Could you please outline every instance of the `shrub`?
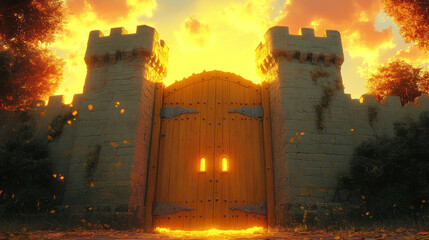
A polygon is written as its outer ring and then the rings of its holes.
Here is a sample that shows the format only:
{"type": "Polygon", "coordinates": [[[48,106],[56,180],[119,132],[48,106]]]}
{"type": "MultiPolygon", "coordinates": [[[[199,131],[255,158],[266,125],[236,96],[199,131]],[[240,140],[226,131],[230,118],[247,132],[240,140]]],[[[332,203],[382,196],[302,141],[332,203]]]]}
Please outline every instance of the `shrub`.
{"type": "Polygon", "coordinates": [[[47,137],[38,138],[34,137],[35,127],[35,123],[32,117],[26,112],[22,112],[20,115],[21,124],[15,124],[9,135],[11,137],[0,145],[0,204],[5,205],[5,211],[11,213],[28,213],[48,210],[56,204],[55,189],[58,189],[59,180],[54,177],[52,164],[49,160],[49,153],[47,137]]]}
{"type": "Polygon", "coordinates": [[[422,113],[418,121],[410,120],[394,124],[394,134],[393,138],[381,137],[363,143],[356,148],[352,160],[349,174],[340,177],[337,189],[339,200],[352,204],[356,207],[352,214],[376,220],[403,218],[421,220],[428,216],[429,184],[429,112],[422,113]]]}

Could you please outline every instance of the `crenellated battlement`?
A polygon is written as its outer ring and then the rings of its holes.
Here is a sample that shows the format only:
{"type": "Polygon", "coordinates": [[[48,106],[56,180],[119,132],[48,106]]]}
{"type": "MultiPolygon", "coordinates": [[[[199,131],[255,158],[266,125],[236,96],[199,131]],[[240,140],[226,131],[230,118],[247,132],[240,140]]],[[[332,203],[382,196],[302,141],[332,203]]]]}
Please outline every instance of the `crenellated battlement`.
{"type": "Polygon", "coordinates": [[[359,100],[360,104],[365,105],[370,105],[375,107],[379,107],[385,109],[389,109],[392,111],[398,112],[403,111],[414,111],[415,108],[422,109],[429,109],[429,96],[420,96],[415,99],[414,102],[406,104],[405,106],[402,106],[401,101],[399,96],[390,96],[392,95],[385,96],[381,102],[377,102],[376,99],[375,95],[365,94],[361,96],[359,100]]]}
{"type": "Polygon", "coordinates": [[[136,34],[128,34],[126,30],[122,27],[116,28],[111,28],[110,35],[106,37],[100,30],[90,31],[89,38],[85,58],[86,63],[88,68],[102,66],[106,64],[114,64],[120,60],[131,61],[137,58],[144,58],[148,61],[148,65],[153,66],[156,71],[165,78],[167,71],[168,54],[169,49],[163,40],[159,40],[158,32],[153,28],[146,25],[137,26],[136,34]]]}
{"type": "Polygon", "coordinates": [[[80,105],[82,98],[83,94],[75,94],[71,103],[69,104],[65,104],[64,97],[63,95],[59,95],[49,96],[48,102],[45,106],[45,101],[43,100],[33,100],[31,104],[31,109],[34,110],[55,109],[60,109],[66,106],[73,106],[74,109],[78,109],[80,105]]]}
{"type": "Polygon", "coordinates": [[[306,28],[301,28],[301,35],[289,35],[289,27],[283,27],[277,26],[269,29],[264,37],[264,41],[260,43],[256,50],[256,60],[258,71],[264,75],[273,66],[274,62],[277,57],[284,56],[287,60],[298,59],[300,63],[309,63],[316,64],[320,61],[323,61],[325,65],[330,66],[332,62],[339,67],[343,64],[344,58],[340,34],[338,31],[330,30],[326,30],[326,37],[316,37],[314,33],[314,29],[306,28]]]}

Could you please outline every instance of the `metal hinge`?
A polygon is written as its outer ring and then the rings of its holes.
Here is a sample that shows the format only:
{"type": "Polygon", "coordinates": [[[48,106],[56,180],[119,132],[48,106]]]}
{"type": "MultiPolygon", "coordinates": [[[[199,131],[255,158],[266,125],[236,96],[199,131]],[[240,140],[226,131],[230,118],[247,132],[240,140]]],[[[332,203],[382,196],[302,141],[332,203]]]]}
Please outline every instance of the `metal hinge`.
{"type": "Polygon", "coordinates": [[[235,210],[240,210],[248,213],[252,213],[264,215],[267,215],[267,206],[266,202],[260,202],[257,204],[247,204],[239,206],[231,206],[230,209],[234,211],[235,210]]]}
{"type": "Polygon", "coordinates": [[[195,209],[193,208],[181,206],[171,203],[166,204],[162,202],[154,202],[153,205],[152,211],[154,216],[159,216],[164,219],[164,215],[167,214],[173,214],[182,211],[190,211],[195,209]]]}
{"type": "Polygon", "coordinates": [[[255,118],[263,118],[264,116],[264,110],[262,107],[258,106],[250,107],[251,106],[246,106],[244,107],[233,109],[228,110],[228,113],[240,113],[247,116],[255,118]]]}
{"type": "Polygon", "coordinates": [[[160,111],[160,117],[163,118],[167,118],[172,119],[170,118],[176,117],[182,114],[191,113],[198,113],[198,111],[194,109],[191,109],[178,106],[172,107],[174,106],[165,106],[167,107],[162,107],[160,111]]]}

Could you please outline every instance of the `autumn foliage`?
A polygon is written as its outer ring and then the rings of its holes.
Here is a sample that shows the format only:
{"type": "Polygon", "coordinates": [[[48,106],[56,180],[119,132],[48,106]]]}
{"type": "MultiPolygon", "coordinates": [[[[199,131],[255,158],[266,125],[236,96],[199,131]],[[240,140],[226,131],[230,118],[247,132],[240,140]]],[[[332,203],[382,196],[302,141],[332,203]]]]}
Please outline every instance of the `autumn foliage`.
{"type": "Polygon", "coordinates": [[[400,96],[402,105],[405,105],[406,103],[413,102],[415,98],[423,94],[429,94],[429,73],[424,71],[420,68],[415,68],[406,62],[397,60],[386,65],[382,65],[378,68],[376,73],[371,74],[367,82],[367,92],[376,96],[377,101],[381,101],[385,95],[400,96]]]}
{"type": "Polygon", "coordinates": [[[396,24],[400,26],[400,32],[401,34],[407,42],[416,42],[419,47],[429,52],[429,1],[425,0],[383,0],[385,7],[385,11],[389,16],[393,18],[396,24]]]}
{"type": "Polygon", "coordinates": [[[30,104],[32,100],[44,99],[55,91],[62,77],[62,72],[63,62],[50,50],[46,49],[46,44],[53,42],[55,34],[59,33],[62,29],[62,23],[64,16],[62,1],[58,0],[8,0],[0,2],[0,110],[21,110],[27,108],[30,104]]]}

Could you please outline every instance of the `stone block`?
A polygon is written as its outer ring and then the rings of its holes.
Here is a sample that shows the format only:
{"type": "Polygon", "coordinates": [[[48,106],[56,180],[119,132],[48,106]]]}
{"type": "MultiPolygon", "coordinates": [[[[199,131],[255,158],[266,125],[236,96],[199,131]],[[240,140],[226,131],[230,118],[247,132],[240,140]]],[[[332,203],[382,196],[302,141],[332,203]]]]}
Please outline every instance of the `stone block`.
{"type": "Polygon", "coordinates": [[[62,108],[64,104],[64,96],[62,95],[58,95],[56,96],[50,96],[49,99],[47,107],[50,108],[62,108]]]}

